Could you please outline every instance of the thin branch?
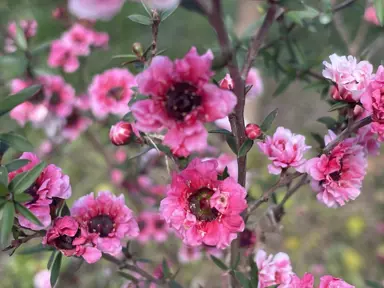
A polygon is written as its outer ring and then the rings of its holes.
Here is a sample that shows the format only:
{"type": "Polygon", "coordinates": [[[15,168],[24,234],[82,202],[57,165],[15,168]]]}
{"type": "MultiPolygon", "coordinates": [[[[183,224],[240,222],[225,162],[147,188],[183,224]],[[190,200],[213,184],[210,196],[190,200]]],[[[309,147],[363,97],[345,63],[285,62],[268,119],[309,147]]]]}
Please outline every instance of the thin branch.
{"type": "Polygon", "coordinates": [[[153,10],[152,13],[152,48],[151,46],[152,52],[151,50],[152,55],[151,60],[156,56],[157,50],[157,42],[159,27],[161,21],[160,16],[157,10],[153,10]]]}
{"type": "Polygon", "coordinates": [[[347,8],[353,4],[353,3],[357,1],[358,0],[347,0],[343,2],[334,6],[332,10],[333,13],[338,12],[346,8],[347,8]]]}
{"type": "Polygon", "coordinates": [[[96,151],[101,155],[102,155],[106,163],[111,170],[113,166],[112,160],[111,162],[110,158],[111,159],[105,150],[104,147],[90,130],[88,129],[85,133],[85,135],[96,151]]]}
{"type": "Polygon", "coordinates": [[[309,183],[308,175],[306,174],[304,174],[298,183],[294,186],[288,190],[283,199],[278,205],[277,208],[278,209],[282,208],[287,201],[295,192],[299,190],[299,188],[308,183],[309,183]]]}

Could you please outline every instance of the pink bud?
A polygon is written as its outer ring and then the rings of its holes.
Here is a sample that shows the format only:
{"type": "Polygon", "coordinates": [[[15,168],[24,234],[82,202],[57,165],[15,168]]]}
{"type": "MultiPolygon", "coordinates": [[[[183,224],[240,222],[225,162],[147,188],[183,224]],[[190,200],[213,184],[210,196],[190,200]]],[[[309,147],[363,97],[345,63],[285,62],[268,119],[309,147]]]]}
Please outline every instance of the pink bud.
{"type": "Polygon", "coordinates": [[[230,75],[229,74],[225,74],[227,75],[219,82],[220,86],[220,88],[228,90],[232,90],[234,88],[234,84],[232,79],[230,75]]]}
{"type": "Polygon", "coordinates": [[[132,125],[127,122],[121,121],[116,124],[117,125],[112,125],[109,135],[111,141],[114,145],[118,146],[127,144],[130,140],[132,136],[132,125]]]}
{"type": "Polygon", "coordinates": [[[246,135],[249,139],[253,140],[261,136],[262,132],[260,128],[257,124],[253,124],[251,123],[247,125],[245,129],[246,135]]]}

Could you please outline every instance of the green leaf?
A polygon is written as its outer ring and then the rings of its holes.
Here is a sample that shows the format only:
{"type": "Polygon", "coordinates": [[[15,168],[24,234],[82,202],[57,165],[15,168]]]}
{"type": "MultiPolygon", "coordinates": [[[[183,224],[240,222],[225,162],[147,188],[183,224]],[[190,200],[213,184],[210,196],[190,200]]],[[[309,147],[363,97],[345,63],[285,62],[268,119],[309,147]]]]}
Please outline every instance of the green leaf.
{"type": "Polygon", "coordinates": [[[148,15],[148,16],[152,17],[152,15],[151,8],[146,5],[145,1],[141,0],[141,3],[143,6],[148,15]]]}
{"type": "Polygon", "coordinates": [[[241,287],[245,288],[249,288],[250,286],[250,282],[244,274],[238,271],[234,271],[235,276],[238,281],[240,282],[241,286],[241,287]]]}
{"type": "Polygon", "coordinates": [[[218,258],[212,255],[211,256],[212,261],[217,265],[215,266],[218,266],[221,270],[225,271],[228,271],[229,270],[228,266],[227,266],[218,258]]]}
{"type": "Polygon", "coordinates": [[[234,136],[235,135],[226,135],[226,141],[228,145],[231,149],[236,155],[238,154],[237,151],[237,145],[236,140],[234,136]]]}
{"type": "Polygon", "coordinates": [[[219,179],[217,180],[224,180],[230,176],[228,172],[228,167],[226,166],[222,174],[219,174],[217,178],[219,179]]]}
{"type": "Polygon", "coordinates": [[[317,119],[317,121],[325,125],[326,125],[327,128],[330,129],[334,128],[337,124],[337,121],[331,117],[321,117],[317,119]]]}
{"type": "Polygon", "coordinates": [[[161,22],[165,21],[165,20],[175,12],[178,7],[178,5],[175,6],[170,9],[166,10],[161,13],[161,22]]]}
{"type": "Polygon", "coordinates": [[[267,132],[270,128],[272,125],[272,124],[278,113],[278,109],[276,107],[276,109],[269,113],[265,118],[260,126],[260,128],[263,132],[267,132]]]}
{"type": "Polygon", "coordinates": [[[16,176],[11,182],[9,185],[9,188],[12,193],[17,194],[21,193],[28,189],[36,180],[43,170],[45,166],[45,162],[42,161],[32,169],[30,170],[17,175],[16,176]]]}
{"type": "Polygon", "coordinates": [[[26,165],[31,161],[27,159],[18,159],[16,160],[15,160],[6,164],[5,166],[7,169],[8,173],[15,171],[21,168],[26,165]]]}
{"type": "Polygon", "coordinates": [[[0,184],[1,182],[4,186],[8,187],[8,172],[5,166],[0,166],[0,184]]]}
{"type": "Polygon", "coordinates": [[[315,9],[311,7],[307,6],[306,9],[307,10],[297,11],[290,11],[286,13],[285,14],[286,17],[295,23],[299,25],[303,26],[304,24],[303,20],[308,19],[312,19],[318,16],[319,16],[320,12],[315,9]]]}
{"type": "Polygon", "coordinates": [[[32,212],[22,205],[18,203],[15,203],[15,207],[17,212],[19,213],[28,220],[33,223],[40,226],[44,226],[43,225],[40,221],[32,212]]]}
{"type": "Polygon", "coordinates": [[[8,200],[6,198],[0,197],[0,211],[2,209],[5,204],[8,200]]]}
{"type": "Polygon", "coordinates": [[[163,274],[165,279],[169,278],[171,275],[170,269],[168,265],[168,263],[166,259],[163,259],[162,264],[162,268],[163,274]]]}
{"type": "Polygon", "coordinates": [[[9,202],[6,202],[3,209],[3,213],[1,223],[1,230],[0,228],[1,234],[1,244],[4,246],[7,242],[11,233],[14,222],[15,214],[15,208],[13,202],[7,201],[9,202]]]}
{"type": "Polygon", "coordinates": [[[131,97],[133,98],[129,101],[128,106],[132,107],[131,106],[138,101],[144,100],[148,99],[148,96],[142,95],[137,93],[137,95],[136,93],[134,97],[131,97]]]}
{"type": "Polygon", "coordinates": [[[329,110],[329,112],[330,112],[344,108],[348,107],[349,105],[349,103],[340,101],[341,102],[335,102],[337,103],[333,104],[329,110]]]}
{"type": "Polygon", "coordinates": [[[383,288],[383,284],[382,286],[380,283],[373,281],[369,280],[365,280],[365,284],[369,287],[374,288],[383,288]]]}
{"type": "Polygon", "coordinates": [[[18,254],[24,255],[28,255],[36,253],[45,252],[53,251],[54,248],[53,248],[49,246],[44,246],[43,244],[39,244],[34,246],[25,248],[18,252],[18,254]]]}
{"type": "Polygon", "coordinates": [[[148,17],[143,15],[135,14],[127,17],[132,21],[143,25],[149,26],[152,25],[152,20],[148,17]]]}
{"type": "Polygon", "coordinates": [[[24,31],[20,26],[20,25],[17,24],[16,26],[16,30],[15,41],[16,44],[21,50],[26,51],[28,46],[24,31]]]}
{"type": "Polygon", "coordinates": [[[239,264],[241,256],[239,251],[237,254],[237,256],[235,262],[234,262],[232,266],[231,264],[231,269],[233,270],[237,269],[237,268],[239,264]]]}
{"type": "Polygon", "coordinates": [[[254,143],[254,141],[250,139],[247,138],[241,146],[238,152],[238,158],[245,156],[249,151],[252,147],[254,143]]]}
{"type": "Polygon", "coordinates": [[[258,268],[253,257],[251,256],[250,255],[249,260],[251,269],[250,274],[250,283],[252,288],[257,288],[258,286],[258,268]]]}
{"type": "Polygon", "coordinates": [[[134,122],[134,117],[132,113],[133,112],[129,112],[127,113],[123,116],[122,120],[128,122],[134,122]]]}
{"type": "Polygon", "coordinates": [[[9,148],[9,145],[5,143],[0,141],[0,155],[4,155],[9,148]]]}
{"type": "Polygon", "coordinates": [[[4,197],[4,196],[8,195],[8,190],[7,186],[6,186],[2,183],[0,183],[0,197],[4,197]]]}
{"type": "Polygon", "coordinates": [[[124,54],[120,55],[116,55],[112,57],[112,59],[123,58],[137,58],[137,56],[133,54],[124,54]]]}
{"type": "Polygon", "coordinates": [[[0,116],[1,116],[7,113],[13,109],[13,108],[27,100],[36,94],[40,92],[41,86],[42,85],[33,85],[29,87],[25,89],[24,89],[17,93],[9,96],[0,101],[0,116]]]}
{"type": "Polygon", "coordinates": [[[169,288],[183,288],[183,286],[174,280],[171,280],[169,283],[169,288]]]}
{"type": "Polygon", "coordinates": [[[136,285],[139,281],[139,280],[133,276],[125,272],[119,271],[118,270],[118,274],[122,277],[135,283],[136,285]]]}
{"type": "Polygon", "coordinates": [[[50,270],[52,266],[53,262],[55,259],[57,253],[61,253],[59,251],[55,250],[53,250],[47,263],[47,269],[50,270]]]}
{"type": "Polygon", "coordinates": [[[323,138],[320,134],[311,132],[311,135],[318,144],[319,144],[320,148],[326,147],[325,146],[324,140],[323,138]]]}
{"type": "Polygon", "coordinates": [[[20,135],[13,132],[10,132],[6,133],[0,134],[0,141],[4,142],[11,147],[18,151],[23,152],[33,151],[33,147],[32,145],[27,139],[20,135]]]}
{"type": "Polygon", "coordinates": [[[60,272],[62,256],[62,253],[59,252],[55,258],[52,265],[51,270],[50,282],[52,287],[54,287],[58,279],[60,272]]]}
{"type": "Polygon", "coordinates": [[[376,12],[377,17],[382,27],[383,25],[384,27],[384,1],[382,0],[375,0],[374,3],[374,5],[376,12]]]}
{"type": "Polygon", "coordinates": [[[296,78],[296,75],[289,73],[291,74],[287,74],[285,78],[280,81],[280,83],[273,94],[274,98],[275,97],[283,93],[290,85],[290,84],[294,82],[296,78]]]}
{"type": "Polygon", "coordinates": [[[20,194],[15,194],[13,197],[14,201],[18,202],[19,203],[23,203],[28,202],[34,199],[33,198],[31,195],[30,195],[26,193],[22,193],[20,194]]]}
{"type": "Polygon", "coordinates": [[[232,132],[225,129],[216,129],[208,131],[208,133],[216,134],[231,135],[233,136],[233,133],[232,132]]]}
{"type": "Polygon", "coordinates": [[[65,201],[60,211],[60,215],[61,217],[66,216],[70,216],[70,210],[66,202],[65,201]]]}

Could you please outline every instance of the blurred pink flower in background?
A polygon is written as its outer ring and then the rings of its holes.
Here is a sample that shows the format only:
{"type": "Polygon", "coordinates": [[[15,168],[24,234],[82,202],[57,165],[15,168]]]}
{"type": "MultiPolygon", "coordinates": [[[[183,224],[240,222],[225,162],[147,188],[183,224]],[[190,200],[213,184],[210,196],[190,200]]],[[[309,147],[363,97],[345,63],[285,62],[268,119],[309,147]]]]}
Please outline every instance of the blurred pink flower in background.
{"type": "MultiPolygon", "coordinates": [[[[357,144],[357,139],[350,138],[343,141],[332,150],[328,156],[324,154],[319,157],[313,158],[307,161],[306,168],[307,172],[312,178],[311,184],[312,188],[317,193],[317,199],[329,207],[333,207],[342,206],[350,200],[355,200],[359,195],[363,180],[366,173],[367,161],[365,151],[363,146],[357,144]]],[[[329,134],[325,136],[325,143],[326,145],[337,137],[330,129],[329,134]]]]}
{"type": "Polygon", "coordinates": [[[76,23],[71,27],[71,28],[62,35],[61,40],[62,41],[69,44],[75,54],[79,56],[88,56],[90,53],[90,47],[93,41],[93,31],[87,28],[80,24],[76,23]]]}
{"type": "Polygon", "coordinates": [[[201,260],[203,256],[203,254],[201,248],[202,247],[193,247],[185,245],[181,245],[181,246],[178,252],[178,258],[180,262],[184,264],[201,260]]]}
{"type": "Polygon", "coordinates": [[[284,169],[291,167],[295,169],[299,172],[304,172],[306,159],[304,157],[305,152],[312,147],[305,145],[305,137],[301,135],[297,134],[293,134],[290,130],[282,127],[278,127],[275,133],[271,136],[267,136],[265,140],[257,143],[261,152],[265,154],[272,163],[268,165],[268,169],[269,173],[279,175],[282,171],[284,169]]]}
{"type": "MultiPolygon", "coordinates": [[[[377,135],[376,134],[372,129],[372,123],[361,128],[357,131],[357,143],[362,146],[364,147],[368,154],[373,155],[379,155],[380,153],[380,143],[377,139],[377,135]]],[[[365,118],[366,117],[371,115],[371,113],[366,110],[362,107],[357,105],[354,109],[354,117],[355,121],[361,120],[365,118]]],[[[363,95],[362,98],[364,97],[363,95]]]]}
{"type": "Polygon", "coordinates": [[[43,140],[45,141],[41,142],[37,150],[37,155],[40,157],[44,157],[48,155],[48,154],[52,152],[53,148],[53,146],[52,142],[48,140],[43,140]]]}
{"type": "Polygon", "coordinates": [[[168,129],[164,139],[164,144],[168,145],[175,155],[186,157],[193,151],[201,151],[206,148],[208,134],[203,125],[204,122],[211,122],[224,117],[230,113],[236,104],[237,99],[231,91],[221,89],[210,82],[213,72],[211,68],[213,56],[212,51],[200,56],[194,46],[184,57],[173,62],[169,58],[162,56],[155,57],[148,69],[136,76],[136,80],[141,94],[148,95],[152,98],[136,102],[132,107],[132,111],[137,123],[137,128],[144,132],[156,132],[165,128],[168,129]]]}
{"type": "Polygon", "coordinates": [[[112,169],[110,172],[111,177],[111,181],[114,185],[119,186],[121,185],[124,179],[124,174],[121,170],[116,168],[117,169],[112,169]]]}
{"type": "Polygon", "coordinates": [[[258,69],[254,68],[251,68],[248,74],[246,81],[246,85],[252,85],[252,87],[247,94],[247,98],[253,99],[261,95],[264,91],[264,87],[263,80],[258,69]]]}
{"type": "Polygon", "coordinates": [[[371,7],[366,8],[364,15],[364,19],[368,22],[378,26],[380,26],[380,23],[378,18],[377,15],[375,8],[373,6],[369,6],[371,7]]]}
{"type": "Polygon", "coordinates": [[[101,74],[95,76],[92,81],[88,89],[89,93],[92,113],[99,119],[104,119],[110,114],[115,114],[121,116],[128,112],[129,112],[128,102],[129,102],[133,93],[134,92],[130,89],[136,85],[135,78],[127,69],[114,68],[105,71],[101,74]]]}
{"type": "Polygon", "coordinates": [[[127,158],[128,156],[126,150],[123,148],[117,148],[114,154],[114,157],[117,163],[120,164],[124,162],[127,158]]]}
{"type": "Polygon", "coordinates": [[[283,284],[277,287],[282,288],[314,288],[314,276],[309,273],[305,273],[303,277],[301,279],[296,275],[295,274],[291,276],[291,279],[289,283],[287,284],[283,284]]]}
{"type": "Polygon", "coordinates": [[[14,21],[9,23],[8,25],[7,32],[7,36],[5,39],[5,45],[4,50],[8,53],[12,53],[16,51],[17,49],[15,42],[17,27],[18,24],[24,33],[25,38],[28,40],[36,35],[37,31],[38,23],[34,20],[20,20],[18,23],[14,21]]]}
{"type": "Polygon", "coordinates": [[[138,237],[138,242],[145,243],[151,240],[162,243],[168,238],[168,227],[164,219],[160,217],[159,213],[155,212],[147,211],[143,211],[138,217],[138,222],[140,233],[138,237]]]}
{"type": "Polygon", "coordinates": [[[327,275],[320,278],[320,283],[319,288],[355,288],[355,286],[353,286],[347,283],[341,279],[328,275],[327,275]]]}
{"type": "Polygon", "coordinates": [[[125,0],[68,0],[68,9],[70,13],[77,17],[81,19],[96,20],[102,20],[107,21],[113,18],[121,9],[124,4],[125,0]]]}
{"type": "Polygon", "coordinates": [[[325,78],[329,79],[335,83],[338,93],[333,93],[332,95],[335,100],[342,100],[350,102],[358,102],[362,94],[367,87],[370,81],[373,69],[373,66],[367,61],[362,61],[358,62],[356,58],[352,56],[338,56],[336,53],[329,56],[331,63],[324,61],[323,64],[325,67],[322,73],[325,78]]]}
{"type": "Polygon", "coordinates": [[[100,251],[113,255],[118,255],[122,250],[122,246],[121,241],[126,237],[137,237],[139,234],[139,228],[132,212],[125,204],[125,199],[123,194],[118,197],[107,191],[101,191],[96,198],[93,192],[76,200],[71,209],[71,215],[77,219],[81,225],[86,227],[91,236],[95,236],[93,242],[100,251]]]}
{"type": "Polygon", "coordinates": [[[33,281],[33,287],[36,288],[51,288],[50,279],[50,272],[46,269],[47,270],[42,270],[35,274],[33,281]]]}
{"type": "Polygon", "coordinates": [[[70,43],[65,42],[60,39],[52,42],[48,59],[48,66],[55,68],[62,67],[63,71],[67,73],[71,73],[76,71],[79,68],[80,64],[78,56],[73,49],[70,43]]]}
{"type": "Polygon", "coordinates": [[[270,255],[268,256],[264,250],[259,250],[255,256],[255,261],[257,265],[258,269],[259,277],[259,288],[264,288],[279,284],[289,284],[293,275],[292,268],[289,256],[286,254],[281,252],[275,255],[276,256],[270,255]]]}
{"type": "Polygon", "coordinates": [[[176,231],[186,245],[197,246],[203,243],[207,245],[214,246],[221,249],[226,248],[237,235],[236,233],[244,230],[244,222],[240,214],[247,206],[245,199],[246,193],[245,189],[237,183],[233,178],[229,177],[222,181],[217,180],[217,168],[218,164],[216,160],[201,161],[200,159],[196,158],[189,163],[187,168],[178,174],[174,174],[172,178],[172,183],[167,192],[167,197],[161,201],[160,208],[160,213],[165,219],[176,231]]]}

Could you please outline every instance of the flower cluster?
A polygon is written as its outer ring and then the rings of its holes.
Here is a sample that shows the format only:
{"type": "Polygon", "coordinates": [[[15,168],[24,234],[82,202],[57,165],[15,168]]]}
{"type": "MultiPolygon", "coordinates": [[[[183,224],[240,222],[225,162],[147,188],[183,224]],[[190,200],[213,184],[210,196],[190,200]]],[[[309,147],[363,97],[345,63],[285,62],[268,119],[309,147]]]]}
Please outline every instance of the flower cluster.
{"type": "Polygon", "coordinates": [[[138,216],[137,220],[140,231],[138,238],[137,238],[139,242],[144,243],[148,242],[151,238],[157,242],[161,243],[167,240],[168,236],[169,230],[168,226],[162,217],[157,212],[144,211],[138,216]]]}
{"type": "Polygon", "coordinates": [[[6,39],[5,37],[5,42],[4,51],[8,53],[12,53],[16,51],[17,49],[16,42],[15,44],[16,38],[17,33],[18,25],[24,34],[25,39],[28,41],[33,37],[36,35],[37,31],[38,23],[34,20],[22,20],[18,23],[14,22],[14,21],[9,23],[8,25],[6,39]]]}

